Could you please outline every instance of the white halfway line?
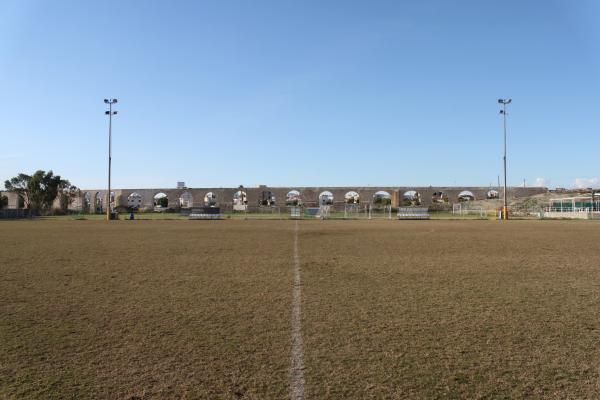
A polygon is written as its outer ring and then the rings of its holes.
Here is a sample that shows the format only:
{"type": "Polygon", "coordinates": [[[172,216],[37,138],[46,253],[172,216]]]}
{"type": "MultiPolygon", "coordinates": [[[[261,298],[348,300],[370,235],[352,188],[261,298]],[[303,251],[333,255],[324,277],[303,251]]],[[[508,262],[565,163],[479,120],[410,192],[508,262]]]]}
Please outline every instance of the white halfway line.
{"type": "Polygon", "coordinates": [[[300,268],[300,260],[298,250],[298,221],[295,221],[293,247],[293,269],[292,316],[292,346],[290,376],[290,398],[294,400],[305,399],[304,390],[304,386],[305,382],[304,377],[303,351],[301,311],[301,291],[300,268]]]}

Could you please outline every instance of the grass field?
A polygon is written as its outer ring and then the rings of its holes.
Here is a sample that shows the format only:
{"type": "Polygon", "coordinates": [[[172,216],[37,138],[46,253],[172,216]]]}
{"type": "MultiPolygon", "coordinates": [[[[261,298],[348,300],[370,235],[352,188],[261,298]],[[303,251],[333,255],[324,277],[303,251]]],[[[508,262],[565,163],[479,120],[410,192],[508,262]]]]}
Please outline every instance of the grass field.
{"type": "Polygon", "coordinates": [[[289,397],[292,335],[294,240],[296,233],[301,275],[301,322],[305,398],[600,398],[600,223],[588,221],[260,221],[247,220],[199,221],[113,221],[37,220],[0,222],[0,398],[95,398],[118,399],[172,398],[279,399],[289,397]]]}

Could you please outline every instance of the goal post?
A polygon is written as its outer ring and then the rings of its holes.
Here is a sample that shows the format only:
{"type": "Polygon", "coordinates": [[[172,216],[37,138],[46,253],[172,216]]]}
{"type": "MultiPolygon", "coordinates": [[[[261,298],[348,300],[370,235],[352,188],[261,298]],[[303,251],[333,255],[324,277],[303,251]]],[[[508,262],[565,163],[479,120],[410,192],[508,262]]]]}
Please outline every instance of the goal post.
{"type": "Polygon", "coordinates": [[[369,220],[376,219],[386,219],[391,220],[392,218],[392,206],[390,205],[385,205],[381,207],[375,207],[374,208],[372,204],[367,205],[368,211],[368,218],[369,220]]]}
{"type": "Polygon", "coordinates": [[[483,219],[487,218],[487,211],[481,206],[473,206],[469,207],[469,206],[463,203],[453,204],[452,214],[457,215],[463,216],[468,215],[477,215],[483,219]]]}
{"type": "Polygon", "coordinates": [[[317,218],[326,219],[327,219],[330,217],[331,207],[330,205],[320,205],[319,210],[317,214],[317,218]]]}
{"type": "Polygon", "coordinates": [[[359,219],[361,216],[361,206],[358,204],[350,204],[346,203],[344,206],[344,219],[359,219]]]}

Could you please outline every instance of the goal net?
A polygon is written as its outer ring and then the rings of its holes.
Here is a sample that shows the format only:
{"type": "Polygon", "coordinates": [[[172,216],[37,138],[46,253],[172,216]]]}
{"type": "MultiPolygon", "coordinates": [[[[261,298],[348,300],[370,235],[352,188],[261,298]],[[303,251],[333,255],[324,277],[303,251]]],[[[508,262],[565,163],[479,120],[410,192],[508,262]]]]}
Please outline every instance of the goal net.
{"type": "Polygon", "coordinates": [[[318,218],[324,219],[328,219],[330,217],[331,207],[330,205],[321,205],[319,208],[319,210],[316,216],[318,218]]]}
{"type": "Polygon", "coordinates": [[[355,219],[364,218],[366,213],[365,212],[363,208],[358,204],[345,204],[344,207],[344,219],[355,219]]]}
{"type": "Polygon", "coordinates": [[[453,204],[453,208],[452,213],[455,215],[477,215],[482,218],[486,218],[487,214],[486,210],[480,206],[470,206],[463,203],[453,204]]]}
{"type": "Polygon", "coordinates": [[[369,220],[376,219],[387,219],[391,220],[392,218],[392,206],[390,205],[381,206],[375,207],[371,204],[369,204],[368,209],[368,218],[369,220]]]}

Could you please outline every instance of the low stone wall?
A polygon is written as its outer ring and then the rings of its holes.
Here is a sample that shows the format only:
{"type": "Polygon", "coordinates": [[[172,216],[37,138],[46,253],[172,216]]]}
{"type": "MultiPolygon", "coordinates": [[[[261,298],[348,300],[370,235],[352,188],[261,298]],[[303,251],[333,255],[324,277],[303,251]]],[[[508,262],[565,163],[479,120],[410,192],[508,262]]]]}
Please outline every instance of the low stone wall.
{"type": "Polygon", "coordinates": [[[593,213],[582,211],[574,211],[576,212],[570,211],[572,212],[543,212],[543,218],[546,219],[591,219],[595,216],[591,214],[593,213]]]}
{"type": "Polygon", "coordinates": [[[4,209],[0,209],[0,219],[16,219],[27,218],[31,216],[35,216],[35,214],[31,213],[29,209],[17,208],[2,208],[4,209]]]}

